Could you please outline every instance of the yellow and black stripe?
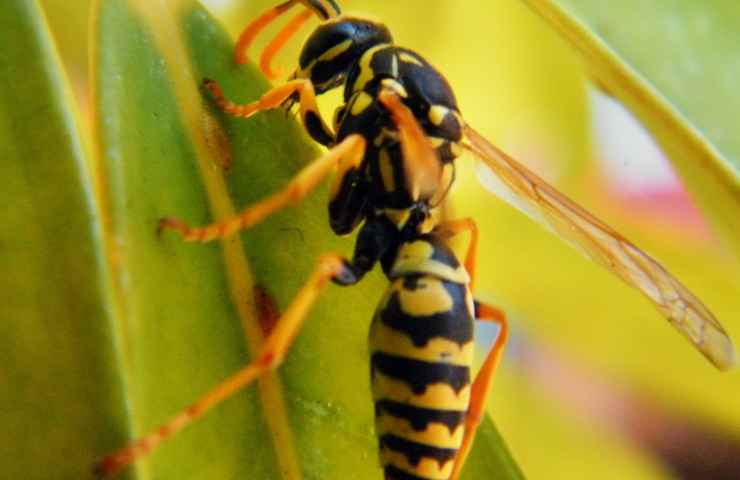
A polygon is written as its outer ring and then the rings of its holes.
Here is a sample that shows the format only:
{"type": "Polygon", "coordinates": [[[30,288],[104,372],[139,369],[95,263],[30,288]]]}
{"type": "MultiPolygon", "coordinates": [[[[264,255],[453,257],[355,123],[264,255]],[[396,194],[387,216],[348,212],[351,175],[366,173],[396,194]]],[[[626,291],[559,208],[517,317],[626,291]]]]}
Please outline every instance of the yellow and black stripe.
{"type": "Polygon", "coordinates": [[[446,480],[451,474],[457,451],[463,440],[465,419],[470,396],[473,343],[473,306],[467,276],[452,252],[431,236],[424,237],[401,245],[390,275],[392,283],[374,318],[370,333],[371,359],[371,373],[381,460],[387,480],[423,479],[446,480]]]}

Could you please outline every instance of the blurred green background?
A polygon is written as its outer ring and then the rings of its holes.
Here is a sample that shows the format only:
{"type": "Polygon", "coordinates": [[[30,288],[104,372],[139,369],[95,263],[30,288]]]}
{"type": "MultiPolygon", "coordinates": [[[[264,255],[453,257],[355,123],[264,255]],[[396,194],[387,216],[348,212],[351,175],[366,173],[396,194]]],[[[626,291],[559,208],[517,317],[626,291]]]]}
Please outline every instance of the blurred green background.
{"type": "MultiPolygon", "coordinates": [[[[719,374],[677,334],[642,297],[479,187],[470,164],[462,159],[455,194],[456,214],[475,217],[483,235],[478,295],[507,309],[515,333],[496,379],[489,410],[519,464],[529,478],[673,479],[680,475],[658,442],[694,441],[706,463],[730,454],[740,436],[740,373],[719,374]],[[658,433],[637,426],[650,424],[658,433]]],[[[736,341],[740,338],[740,265],[724,241],[715,236],[656,150],[628,115],[602,97],[597,97],[589,86],[581,60],[559,36],[519,0],[378,2],[343,0],[344,11],[367,13],[382,20],[391,28],[397,43],[417,50],[447,75],[456,92],[466,121],[661,261],[709,306],[736,341]]],[[[87,101],[87,0],[42,0],[83,110],[87,101]]],[[[205,3],[234,36],[256,14],[274,1],[210,0],[205,3]]],[[[276,61],[287,69],[292,68],[301,43],[296,39],[276,61]]],[[[322,104],[326,113],[336,98],[327,98],[322,104]]]]}

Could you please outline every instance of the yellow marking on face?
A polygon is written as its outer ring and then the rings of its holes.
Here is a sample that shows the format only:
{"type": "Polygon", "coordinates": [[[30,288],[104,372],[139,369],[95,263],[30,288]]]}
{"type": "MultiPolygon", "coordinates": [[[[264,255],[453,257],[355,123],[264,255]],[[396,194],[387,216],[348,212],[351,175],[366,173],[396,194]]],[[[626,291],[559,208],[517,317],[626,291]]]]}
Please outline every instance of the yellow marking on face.
{"type": "Polygon", "coordinates": [[[386,88],[390,89],[403,98],[407,98],[408,94],[405,88],[401,83],[394,79],[388,78],[382,80],[381,84],[386,88]]]}
{"type": "Polygon", "coordinates": [[[397,78],[399,74],[398,57],[395,55],[393,55],[392,58],[391,70],[392,74],[393,77],[397,78]]]}
{"type": "Polygon", "coordinates": [[[433,105],[428,112],[428,117],[431,122],[436,126],[440,126],[444,120],[444,119],[450,111],[448,108],[440,105],[433,105]]]}
{"type": "Polygon", "coordinates": [[[385,188],[386,192],[394,192],[396,189],[395,178],[390,156],[385,148],[379,151],[379,166],[384,188],[385,188]]]}
{"type": "Polygon", "coordinates": [[[419,66],[423,66],[423,65],[419,59],[412,55],[406,52],[400,52],[399,55],[400,60],[406,63],[410,63],[415,64],[419,66]]]}
{"type": "Polygon", "coordinates": [[[318,61],[330,61],[340,55],[346,51],[351,47],[353,43],[352,39],[348,39],[344,41],[327,50],[318,57],[318,61]]]}
{"type": "MultiPolygon", "coordinates": [[[[352,45],[352,39],[348,39],[323,52],[318,58],[314,58],[306,67],[297,69],[296,78],[301,79],[306,79],[310,78],[312,70],[319,61],[329,61],[348,50],[352,45]]],[[[320,88],[328,83],[326,81],[324,84],[316,86],[320,88]]]]}
{"type": "Polygon", "coordinates": [[[454,464],[454,458],[447,461],[441,469],[436,459],[425,457],[422,456],[417,466],[413,466],[403,453],[394,451],[387,448],[382,448],[380,453],[381,461],[384,465],[390,464],[410,474],[421,477],[436,480],[446,480],[450,478],[454,464]]]}
{"type": "Polygon", "coordinates": [[[383,49],[388,48],[389,44],[379,44],[367,50],[362,56],[359,63],[360,72],[354,86],[354,91],[358,91],[363,90],[366,85],[374,78],[375,74],[374,70],[371,68],[370,64],[376,53],[383,49]]]}
{"type": "Polygon", "coordinates": [[[474,352],[474,342],[471,341],[461,346],[454,342],[440,337],[432,338],[422,347],[417,347],[405,333],[392,329],[377,318],[371,326],[369,338],[369,346],[371,351],[380,351],[387,354],[429,362],[437,362],[461,366],[472,366],[474,352]]]}
{"type": "Polygon", "coordinates": [[[466,411],[470,401],[470,383],[462,388],[458,395],[449,384],[439,383],[429,385],[421,395],[416,395],[405,382],[391,378],[376,370],[373,376],[372,388],[374,401],[386,399],[401,403],[406,403],[418,407],[466,411]]]}
{"type": "Polygon", "coordinates": [[[428,423],[426,429],[422,431],[416,431],[408,420],[399,418],[383,412],[376,420],[376,431],[378,436],[382,436],[385,433],[390,433],[407,440],[433,446],[440,448],[451,448],[456,449],[460,447],[464,434],[464,421],[454,429],[451,435],[450,430],[446,424],[433,422],[428,423]]]}

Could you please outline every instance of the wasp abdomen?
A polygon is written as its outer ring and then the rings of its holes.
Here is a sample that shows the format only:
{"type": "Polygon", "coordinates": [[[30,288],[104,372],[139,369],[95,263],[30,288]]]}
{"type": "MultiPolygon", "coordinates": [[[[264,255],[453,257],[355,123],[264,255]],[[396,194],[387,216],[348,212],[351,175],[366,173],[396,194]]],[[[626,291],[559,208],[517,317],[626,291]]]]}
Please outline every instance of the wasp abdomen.
{"type": "Polygon", "coordinates": [[[473,346],[473,321],[468,285],[425,273],[407,273],[393,281],[374,319],[370,334],[372,383],[375,405],[377,434],[379,438],[380,455],[386,479],[447,479],[451,474],[456,454],[463,440],[466,411],[469,405],[473,346]]]}

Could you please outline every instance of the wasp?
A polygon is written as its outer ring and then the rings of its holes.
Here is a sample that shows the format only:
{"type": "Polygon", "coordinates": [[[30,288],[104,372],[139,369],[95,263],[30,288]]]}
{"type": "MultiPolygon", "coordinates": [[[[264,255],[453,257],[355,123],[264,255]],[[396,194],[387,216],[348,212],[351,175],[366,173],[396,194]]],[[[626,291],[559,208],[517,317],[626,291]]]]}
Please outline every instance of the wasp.
{"type": "Polygon", "coordinates": [[[359,229],[352,258],[329,253],[321,256],[314,271],[278,321],[255,359],[230,379],[157,430],[100,461],[97,472],[111,475],[150,451],[226,397],[280,365],[315,300],[330,282],[344,286],[354,285],[379,263],[390,283],[370,326],[371,375],[381,462],[385,480],[458,479],[472,445],[508,332],[505,315],[497,308],[474,300],[478,232],[473,219],[446,220],[439,210],[455,180],[455,162],[465,151],[477,158],[484,170],[484,185],[549,228],[648,297],[671,324],[717,367],[725,370],[733,364],[733,346],[725,331],[704,304],[656,261],[477,133],[463,118],[453,91],[443,75],[418,53],[395,44],[388,28],[379,22],[342,13],[334,0],[288,0],[268,10],[246,27],[234,50],[237,64],[246,61],[246,51],[263,28],[295,6],[304,8],[266,47],[260,61],[263,72],[272,77],[271,59],[310,17],[317,16],[321,22],[304,43],[296,69],[285,83],[272,89],[255,102],[239,105],[228,100],[214,80],[203,82],[218,107],[229,115],[247,118],[265,110],[298,106],[301,120],[309,135],[328,150],[298,173],[282,190],[248,207],[232,219],[196,228],[176,218],[161,219],[160,228],[178,232],[185,241],[207,242],[252,227],[279,209],[299,203],[307,193],[335,171],[328,207],[330,227],[340,236],[359,229]],[[471,375],[474,319],[498,323],[500,333],[475,378],[471,375]],[[343,98],[329,127],[320,114],[315,97],[337,88],[343,88],[343,98]],[[447,245],[449,238],[464,232],[469,234],[468,252],[462,262],[447,245]]]}

